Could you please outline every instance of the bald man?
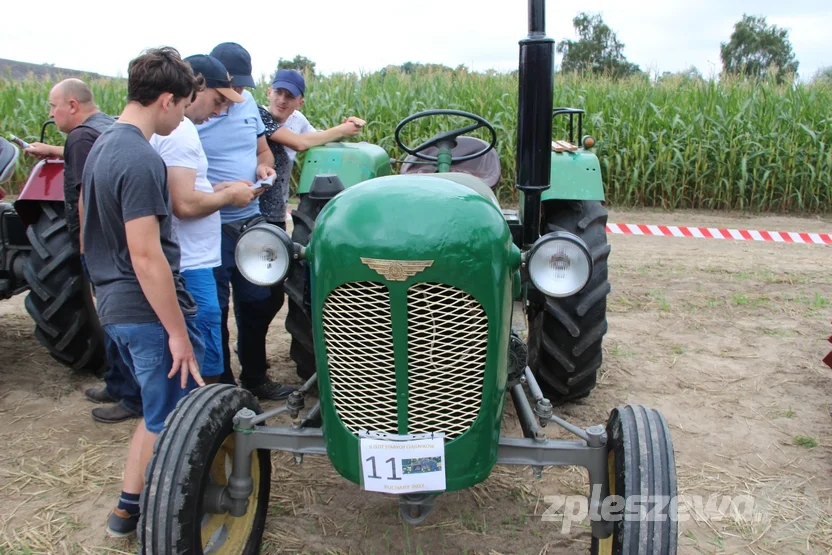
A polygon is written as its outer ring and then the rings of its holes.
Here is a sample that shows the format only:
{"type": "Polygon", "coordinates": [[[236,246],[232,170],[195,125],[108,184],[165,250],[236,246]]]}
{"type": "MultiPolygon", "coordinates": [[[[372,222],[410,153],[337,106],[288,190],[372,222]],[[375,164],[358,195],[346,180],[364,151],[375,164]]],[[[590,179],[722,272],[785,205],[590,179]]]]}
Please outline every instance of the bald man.
{"type": "MultiPolygon", "coordinates": [[[[63,147],[36,142],[23,151],[28,155],[39,158],[64,158],[64,190],[67,225],[76,251],[82,252],[79,238],[80,222],[78,207],[83,170],[89,153],[98,136],[113,124],[115,119],[99,111],[94,101],[92,92],[85,82],[72,78],[61,81],[52,88],[49,95],[50,112],[49,117],[54,119],[57,127],[68,136],[63,147]]],[[[104,377],[105,384],[103,388],[90,388],[85,391],[85,397],[95,403],[116,403],[109,406],[92,409],[92,419],[104,423],[115,423],[142,416],[142,406],[139,388],[121,359],[116,344],[105,334],[105,350],[109,368],[104,377]]]]}
{"type": "Polygon", "coordinates": [[[34,142],[24,153],[39,158],[63,158],[65,163],[64,168],[64,188],[67,213],[67,222],[76,248],[80,248],[78,237],[80,226],[77,208],[82,174],[87,155],[98,136],[114,122],[113,118],[99,111],[94,101],[92,93],[88,85],[79,79],[72,78],[61,81],[52,88],[49,95],[50,112],[49,117],[54,119],[59,130],[68,135],[64,147],[34,142]]]}

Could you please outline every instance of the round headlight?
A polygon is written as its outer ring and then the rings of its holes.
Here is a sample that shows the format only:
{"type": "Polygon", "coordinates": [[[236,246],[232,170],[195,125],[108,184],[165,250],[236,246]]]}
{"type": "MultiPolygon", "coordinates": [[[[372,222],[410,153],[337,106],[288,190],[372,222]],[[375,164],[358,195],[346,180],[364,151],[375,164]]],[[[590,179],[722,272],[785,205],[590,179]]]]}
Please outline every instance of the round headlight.
{"type": "Polygon", "coordinates": [[[546,295],[553,297],[564,297],[572,295],[580,291],[587,284],[592,272],[592,262],[588,247],[580,238],[571,233],[559,231],[550,233],[539,238],[530,250],[527,264],[529,276],[535,287],[546,295]]]}
{"type": "Polygon", "coordinates": [[[237,268],[245,279],[257,285],[264,286],[271,286],[283,280],[288,273],[291,261],[292,243],[285,231],[274,225],[267,223],[260,223],[243,232],[238,240],[235,251],[235,259],[237,268]]]}

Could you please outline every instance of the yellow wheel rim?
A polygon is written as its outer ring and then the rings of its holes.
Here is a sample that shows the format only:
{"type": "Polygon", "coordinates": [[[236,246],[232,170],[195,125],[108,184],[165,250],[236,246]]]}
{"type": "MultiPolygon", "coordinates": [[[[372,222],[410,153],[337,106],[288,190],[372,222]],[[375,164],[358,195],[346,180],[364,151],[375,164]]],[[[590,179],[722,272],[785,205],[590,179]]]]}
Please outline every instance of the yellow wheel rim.
{"type": "MultiPolygon", "coordinates": [[[[223,514],[205,514],[202,521],[201,534],[201,542],[204,554],[229,555],[239,555],[243,552],[254,525],[257,510],[260,481],[260,467],[259,458],[255,450],[252,454],[251,476],[253,480],[253,492],[248,501],[247,511],[242,517],[234,517],[227,513],[223,514]]],[[[210,478],[213,483],[220,485],[228,485],[228,479],[231,473],[235,442],[233,432],[224,441],[211,464],[210,471],[210,478]]]]}
{"type": "MultiPolygon", "coordinates": [[[[615,472],[615,459],[613,450],[611,448],[608,454],[609,495],[616,495],[615,472]]],[[[598,555],[612,555],[613,551],[613,543],[614,533],[608,537],[598,541],[598,555]]]]}

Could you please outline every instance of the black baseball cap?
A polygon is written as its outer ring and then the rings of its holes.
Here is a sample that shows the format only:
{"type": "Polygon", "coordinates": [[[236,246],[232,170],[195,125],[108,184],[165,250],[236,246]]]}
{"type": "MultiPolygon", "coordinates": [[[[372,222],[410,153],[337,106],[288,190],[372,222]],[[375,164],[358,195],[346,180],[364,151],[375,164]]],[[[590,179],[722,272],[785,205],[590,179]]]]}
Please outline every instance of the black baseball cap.
{"type": "Polygon", "coordinates": [[[191,67],[194,73],[202,75],[206,83],[206,87],[215,89],[229,100],[236,103],[240,103],[245,101],[244,97],[235,91],[232,87],[232,79],[224,65],[216,57],[201,54],[190,56],[184,59],[191,67]]]}
{"type": "Polygon", "coordinates": [[[218,45],[211,51],[210,55],[216,58],[223,63],[232,78],[233,86],[242,86],[255,88],[256,85],[252,76],[252,67],[250,53],[239,44],[232,42],[226,42],[218,45]]]}

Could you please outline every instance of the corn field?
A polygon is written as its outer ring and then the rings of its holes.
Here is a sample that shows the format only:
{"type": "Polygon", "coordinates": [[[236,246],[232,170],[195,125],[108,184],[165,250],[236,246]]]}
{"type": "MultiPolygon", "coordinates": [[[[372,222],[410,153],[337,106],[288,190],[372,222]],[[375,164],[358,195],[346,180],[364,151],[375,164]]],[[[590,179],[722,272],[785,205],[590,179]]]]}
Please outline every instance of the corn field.
{"type": "MultiPolygon", "coordinates": [[[[724,78],[718,81],[671,78],[657,82],[638,78],[617,82],[599,76],[557,75],[553,105],[586,109],[583,132],[595,136],[608,203],[613,206],[632,207],[727,209],[755,212],[824,213],[832,211],[832,88],[824,85],[781,85],[724,78]]],[[[517,76],[452,73],[413,75],[384,71],[364,76],[349,74],[309,79],[303,112],[319,130],[340,123],[344,116],[357,115],[369,123],[356,139],[377,144],[398,160],[407,155],[395,145],[394,134],[397,123],[409,115],[427,109],[449,108],[472,112],[487,119],[495,127],[503,177],[497,193],[506,202],[517,200],[514,188],[517,104],[517,76]]],[[[38,140],[49,110],[47,96],[53,81],[0,81],[0,135],[12,133],[28,141],[38,140]]],[[[115,116],[122,110],[127,81],[101,80],[90,83],[100,109],[115,116]]],[[[415,122],[410,147],[445,128],[440,120],[415,122]]],[[[23,157],[10,189],[22,185],[33,163],[31,158],[23,157]]],[[[565,118],[555,119],[555,138],[565,138],[565,118]]],[[[46,140],[61,143],[64,137],[51,125],[46,140]]],[[[266,103],[266,81],[254,93],[259,103],[266,103]]]]}

